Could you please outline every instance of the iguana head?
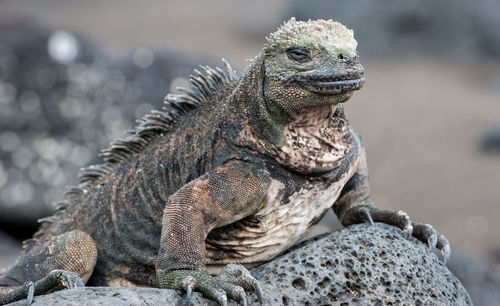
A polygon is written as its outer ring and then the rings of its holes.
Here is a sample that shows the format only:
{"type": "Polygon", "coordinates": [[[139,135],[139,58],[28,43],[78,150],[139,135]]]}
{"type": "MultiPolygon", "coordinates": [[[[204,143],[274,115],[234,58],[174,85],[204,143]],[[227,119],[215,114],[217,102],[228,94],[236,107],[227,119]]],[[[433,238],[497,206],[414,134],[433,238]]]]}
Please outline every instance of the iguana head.
{"type": "Polygon", "coordinates": [[[264,48],[262,56],[264,57],[264,84],[263,93],[266,106],[273,116],[289,116],[310,107],[338,104],[347,100],[352,96],[353,91],[361,88],[364,83],[364,69],[360,63],[356,49],[357,43],[353,36],[353,31],[341,24],[331,20],[297,21],[293,18],[268,37],[268,43],[264,48]]]}

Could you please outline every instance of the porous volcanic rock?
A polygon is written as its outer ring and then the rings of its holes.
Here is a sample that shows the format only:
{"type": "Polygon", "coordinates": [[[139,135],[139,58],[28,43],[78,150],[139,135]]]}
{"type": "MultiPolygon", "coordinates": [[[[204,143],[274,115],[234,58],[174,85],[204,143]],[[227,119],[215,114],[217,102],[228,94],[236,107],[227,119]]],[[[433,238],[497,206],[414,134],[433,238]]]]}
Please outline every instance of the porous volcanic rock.
{"type": "Polygon", "coordinates": [[[252,272],[266,289],[269,304],[304,305],[330,305],[338,303],[377,305],[400,304],[425,305],[463,305],[472,304],[469,295],[463,286],[434,253],[425,245],[413,237],[407,239],[401,230],[392,226],[377,223],[376,227],[365,224],[351,226],[301,243],[285,254],[266,264],[256,268],[252,272]]]}
{"type": "MultiPolygon", "coordinates": [[[[434,253],[422,243],[413,238],[407,239],[402,231],[397,228],[383,224],[372,226],[363,224],[352,226],[305,241],[272,261],[253,269],[252,273],[261,283],[266,300],[265,305],[328,305],[357,304],[380,305],[401,304],[424,305],[472,305],[471,299],[465,289],[434,253]]],[[[36,297],[34,305],[46,305],[64,302],[65,305],[99,305],[103,304],[122,305],[176,305],[184,303],[185,294],[173,291],[148,288],[82,288],[62,291],[49,295],[36,297]]],[[[192,301],[193,305],[216,305],[195,292],[192,301]]],[[[249,304],[257,304],[255,296],[250,293],[249,304]]]]}

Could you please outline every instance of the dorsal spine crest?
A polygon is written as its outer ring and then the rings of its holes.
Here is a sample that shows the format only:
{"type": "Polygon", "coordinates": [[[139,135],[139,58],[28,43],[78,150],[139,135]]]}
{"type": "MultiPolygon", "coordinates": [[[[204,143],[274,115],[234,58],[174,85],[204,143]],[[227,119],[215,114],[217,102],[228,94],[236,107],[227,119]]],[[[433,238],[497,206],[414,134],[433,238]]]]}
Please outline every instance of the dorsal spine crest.
{"type": "Polygon", "coordinates": [[[178,87],[180,94],[169,94],[165,97],[164,104],[161,110],[153,110],[141,119],[137,120],[137,125],[135,129],[126,131],[127,137],[113,141],[109,148],[102,150],[100,154],[103,158],[103,163],[82,168],[78,178],[78,186],[69,187],[65,194],[64,199],[56,204],[56,210],[53,215],[45,218],[39,219],[40,227],[33,237],[23,242],[23,250],[26,252],[35,245],[51,224],[55,222],[70,205],[76,205],[90,189],[108,176],[118,165],[129,160],[142,151],[150,144],[152,139],[169,132],[182,117],[205,102],[225,86],[237,80],[236,73],[225,59],[221,59],[225,68],[212,68],[208,66],[199,66],[203,71],[195,69],[189,80],[190,85],[188,88],[178,87]]]}

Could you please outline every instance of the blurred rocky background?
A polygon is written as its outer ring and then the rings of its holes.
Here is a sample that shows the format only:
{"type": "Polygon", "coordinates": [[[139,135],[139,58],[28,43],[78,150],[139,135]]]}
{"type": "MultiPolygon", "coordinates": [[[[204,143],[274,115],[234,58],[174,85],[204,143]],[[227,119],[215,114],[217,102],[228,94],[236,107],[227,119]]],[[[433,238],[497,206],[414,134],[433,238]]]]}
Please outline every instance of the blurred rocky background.
{"type": "MultiPolygon", "coordinates": [[[[354,29],[366,71],[367,85],[347,103],[346,110],[352,124],[363,136],[368,152],[373,198],[379,207],[406,210],[415,221],[430,223],[450,240],[459,261],[454,267],[463,267],[462,271],[455,270],[458,278],[477,270],[474,293],[468,288],[477,305],[493,305],[477,287],[492,292],[498,285],[498,267],[500,263],[500,231],[496,226],[500,213],[500,51],[500,2],[496,0],[453,0],[408,2],[401,0],[323,1],[276,0],[238,1],[222,0],[201,2],[192,0],[147,1],[117,0],[106,1],[4,0],[0,2],[0,268],[12,262],[19,252],[19,239],[29,236],[36,227],[36,219],[50,213],[53,201],[60,199],[67,184],[75,184],[78,168],[99,161],[97,154],[112,140],[134,126],[134,121],[154,108],[159,108],[166,93],[185,83],[190,71],[199,64],[218,64],[223,56],[239,70],[246,65],[245,59],[255,56],[265,42],[264,37],[292,15],[299,19],[332,18],[354,29]]],[[[314,234],[339,226],[332,213],[314,230],[314,234]]]]}

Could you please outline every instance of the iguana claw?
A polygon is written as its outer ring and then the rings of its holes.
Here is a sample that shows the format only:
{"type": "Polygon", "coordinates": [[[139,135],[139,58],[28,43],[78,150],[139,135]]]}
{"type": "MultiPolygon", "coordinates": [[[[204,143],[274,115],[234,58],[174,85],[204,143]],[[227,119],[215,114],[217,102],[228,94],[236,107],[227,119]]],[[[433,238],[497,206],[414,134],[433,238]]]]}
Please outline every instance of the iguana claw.
{"type": "Polygon", "coordinates": [[[438,235],[437,244],[436,243],[436,248],[440,250],[443,256],[443,262],[446,264],[451,254],[451,249],[448,240],[442,235],[438,235]]]}
{"type": "Polygon", "coordinates": [[[83,281],[79,275],[77,273],[68,271],[60,270],[54,270],[48,275],[53,274],[54,274],[60,279],[64,279],[65,283],[67,284],[63,284],[69,289],[71,289],[79,287],[85,287],[85,285],[83,281]]]}
{"type": "Polygon", "coordinates": [[[255,288],[255,291],[258,299],[261,304],[264,303],[264,297],[262,291],[262,290],[259,284],[257,284],[255,288]]]}
{"type": "Polygon", "coordinates": [[[26,286],[28,291],[27,292],[26,305],[28,306],[32,304],[33,302],[34,296],[34,292],[35,290],[33,282],[29,282],[24,285],[26,286]]]}
{"type": "Polygon", "coordinates": [[[182,284],[183,287],[186,291],[186,302],[189,306],[190,303],[192,292],[194,288],[196,280],[191,276],[188,276],[184,278],[182,284]]]}
{"type": "Polygon", "coordinates": [[[372,226],[374,225],[374,222],[368,209],[364,209],[363,211],[367,222],[372,226]]]}

